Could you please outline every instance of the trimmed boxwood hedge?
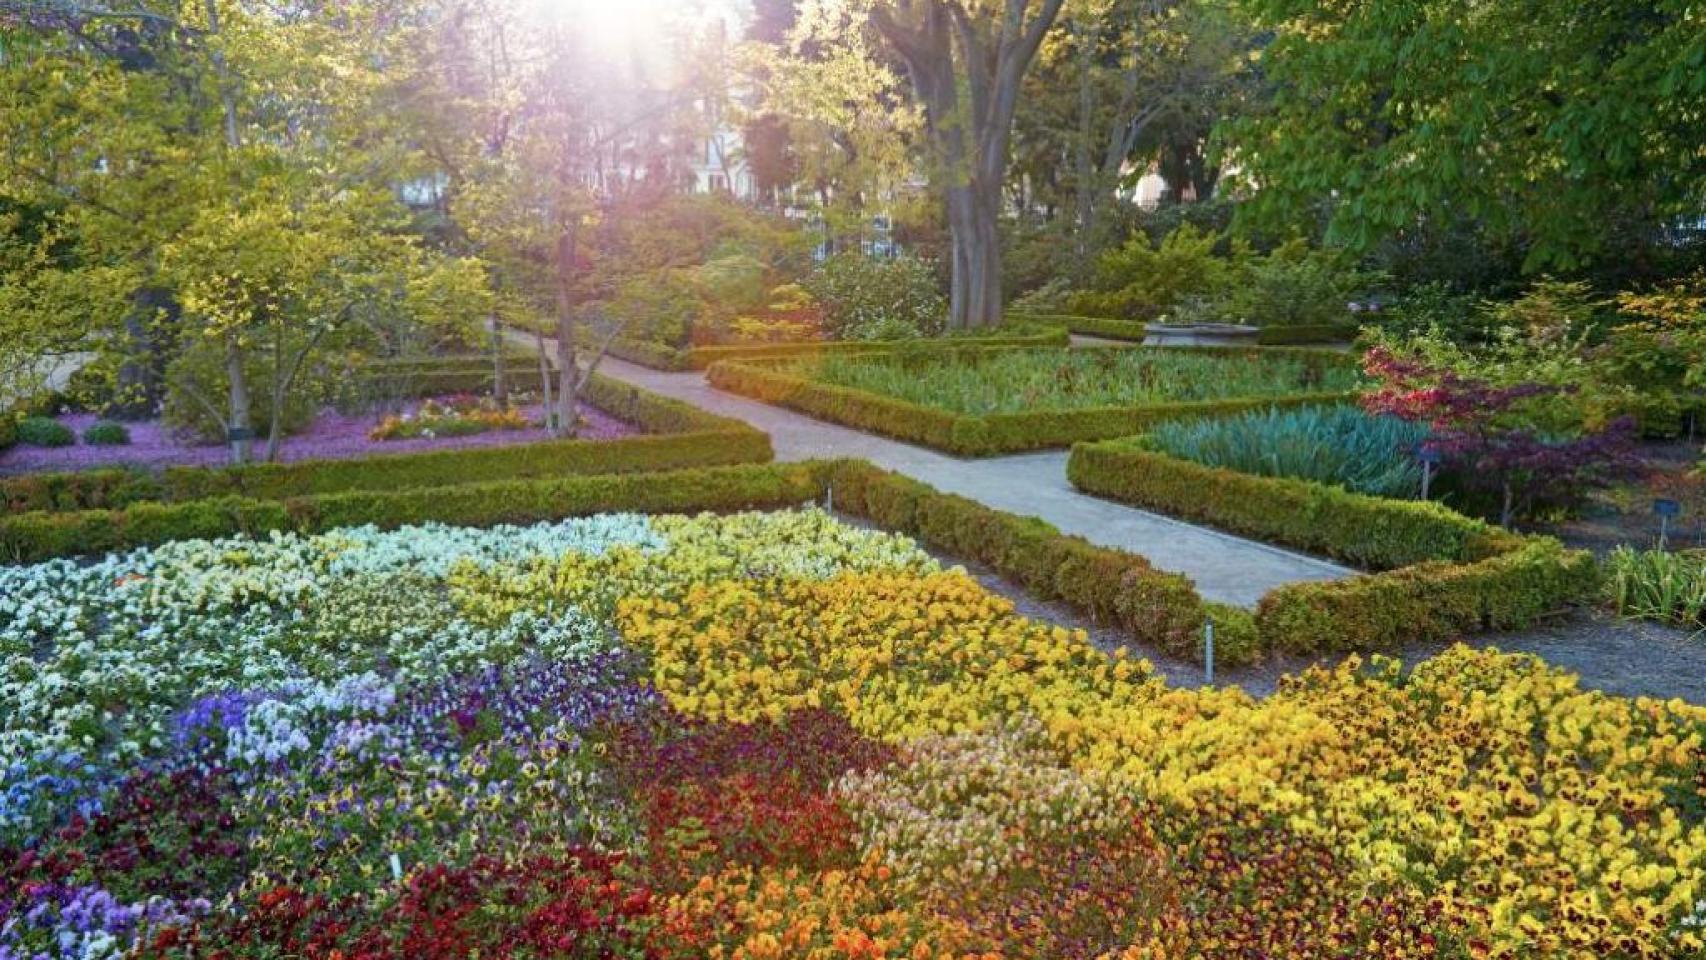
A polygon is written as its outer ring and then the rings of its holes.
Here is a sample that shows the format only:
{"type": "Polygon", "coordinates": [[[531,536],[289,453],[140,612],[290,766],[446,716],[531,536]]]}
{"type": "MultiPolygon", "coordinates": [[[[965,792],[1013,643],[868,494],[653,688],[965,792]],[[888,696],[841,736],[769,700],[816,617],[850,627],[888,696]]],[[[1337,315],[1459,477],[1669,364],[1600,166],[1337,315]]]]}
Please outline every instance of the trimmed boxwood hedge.
{"type": "Polygon", "coordinates": [[[1342,393],[1316,393],[1121,407],[967,415],[900,400],[872,392],[822,383],[777,368],[778,361],[722,362],[711,366],[707,377],[713,386],[812,416],[964,456],[981,456],[1069,446],[1076,442],[1134,435],[1161,421],[1226,415],[1259,408],[1304,406],[1341,402],[1349,398],[1342,393]]]}
{"type": "MultiPolygon", "coordinates": [[[[585,396],[594,406],[653,431],[645,435],[606,440],[554,440],[495,447],[428,451],[336,460],[313,460],[228,467],[169,467],[157,474],[133,468],[21,475],[0,480],[0,502],[8,511],[108,509],[146,501],[180,502],[231,494],[268,500],[360,490],[406,489],[495,480],[623,473],[769,461],[773,456],[768,436],[742,422],[710,414],[687,404],[597,375],[588,383],[585,396]]],[[[472,375],[449,372],[443,378],[472,375]]]]}
{"type": "Polygon", "coordinates": [[[1338,343],[1350,343],[1360,334],[1360,326],[1354,322],[1326,324],[1311,324],[1280,326],[1263,326],[1258,331],[1256,340],[1259,345],[1296,345],[1338,343]]]}
{"type": "Polygon", "coordinates": [[[1262,648],[1308,653],[1393,649],[1411,642],[1449,640],[1478,629],[1515,629],[1596,594],[1598,571],[1590,553],[1568,550],[1552,538],[1521,536],[1463,516],[1440,505],[1371,497],[1304,480],[1260,477],[1173,458],[1129,441],[1077,445],[1069,458],[1068,479],[1081,490],[1287,546],[1312,550],[1382,571],[1338,581],[1293,583],[1271,590],[1258,604],[1254,622],[1262,648]]]}
{"type": "Polygon", "coordinates": [[[275,530],[315,532],[337,527],[367,524],[390,527],[430,521],[472,526],[534,522],[612,511],[668,512],[773,508],[814,500],[821,491],[820,480],[808,465],[751,464],[675,471],[491,481],[419,488],[370,490],[288,497],[274,501],[229,495],[177,503],[142,502],[111,510],[24,513],[0,518],[0,555],[15,562],[34,562],[58,556],[79,556],[153,545],[173,540],[263,533],[275,530]]]}
{"type": "MultiPolygon", "coordinates": [[[[612,356],[654,369],[673,372],[707,369],[720,361],[805,357],[831,354],[885,353],[929,350],[970,346],[1065,346],[1070,342],[1067,330],[1056,324],[1045,324],[1047,329],[1031,332],[1013,332],[953,338],[900,341],[825,341],[708,345],[678,349],[664,344],[621,338],[611,341],[608,352],[612,356]]],[[[580,340],[582,346],[596,349],[600,342],[594,333],[583,331],[580,340]]]]}
{"type": "Polygon", "coordinates": [[[1202,603],[1189,578],[1156,570],[1142,557],[1065,535],[1042,520],[1008,514],[859,461],[840,460],[701,468],[666,472],[525,479],[289,496],[273,499],[227,495],[175,503],[137,502],[114,509],[19,513],[0,519],[0,557],[22,562],[130,549],[178,539],[264,533],[276,530],[308,532],[369,523],[384,527],[431,521],[467,525],[532,522],[607,511],[673,512],[773,508],[829,499],[837,509],[910,536],[948,553],[991,566],[1044,600],[1059,600],[1098,622],[1117,626],[1134,639],[1181,656],[1198,657],[1203,624],[1212,617],[1219,628],[1219,658],[1226,663],[1242,662],[1256,653],[1249,612],[1202,603]]]}
{"type": "Polygon", "coordinates": [[[1068,464],[1068,480],[1087,492],[1261,540],[1324,555],[1363,568],[1386,570],[1431,560],[1463,561],[1484,553],[1481,544],[1495,533],[1492,527],[1434,502],[1396,500],[1355,493],[1302,479],[1265,477],[1195,463],[1125,440],[1081,444],[1074,448],[1068,464]]]}
{"type": "Polygon", "coordinates": [[[1062,314],[1027,314],[1012,316],[1016,320],[1030,321],[1063,327],[1073,334],[1143,343],[1147,336],[1147,326],[1140,322],[1116,319],[1062,314]]]}
{"type": "Polygon", "coordinates": [[[1228,664],[1248,662],[1257,655],[1249,612],[1204,602],[1188,577],[1155,569],[1145,558],[1124,551],[1098,546],[1080,537],[1066,535],[1039,518],[1011,515],[858,460],[829,461],[819,467],[826,491],[835,508],[867,519],[882,528],[906,534],[948,554],[984,564],[1014,580],[1039,599],[1060,601],[1099,623],[1115,626],[1138,642],[1148,643],[1172,655],[1200,660],[1203,626],[1211,617],[1217,624],[1217,659],[1228,664]]]}

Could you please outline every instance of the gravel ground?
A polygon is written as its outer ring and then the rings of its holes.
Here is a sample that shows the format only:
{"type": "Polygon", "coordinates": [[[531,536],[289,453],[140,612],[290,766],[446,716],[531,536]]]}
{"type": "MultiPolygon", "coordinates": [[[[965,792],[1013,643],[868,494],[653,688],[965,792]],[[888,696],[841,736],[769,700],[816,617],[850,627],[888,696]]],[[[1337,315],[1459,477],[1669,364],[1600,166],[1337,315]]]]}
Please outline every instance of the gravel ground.
{"type": "MultiPolygon", "coordinates": [[[[156,420],[126,424],[132,443],[120,446],[92,446],[81,442],[81,434],[98,419],[90,414],[67,414],[56,418],[76,432],[79,442],[69,447],[47,448],[18,445],[0,452],[0,475],[118,466],[221,465],[228,461],[229,451],[224,445],[194,445],[181,442],[156,420]]],[[[283,438],[278,461],[287,462],[309,459],[339,459],[384,454],[500,446],[539,441],[550,437],[543,427],[514,430],[494,430],[465,436],[372,441],[367,435],[382,417],[377,414],[347,416],[328,409],[305,431],[283,438]]],[[[581,438],[603,440],[640,433],[636,427],[582,403],[581,438]]],[[[529,420],[543,419],[540,406],[522,408],[529,420]]],[[[256,442],[257,457],[264,451],[264,436],[256,442]]]]}
{"type": "MultiPolygon", "coordinates": [[[[1472,647],[1536,654],[1552,665],[1579,674],[1582,687],[1625,696],[1649,696],[1661,699],[1677,698],[1706,706],[1706,637],[1654,623],[1621,620],[1596,611],[1581,610],[1531,630],[1470,636],[1462,639],[1472,647]]],[[[1172,686],[1190,688],[1203,686],[1204,667],[1134,642],[1123,632],[1091,622],[1064,604],[1038,601],[1017,584],[990,569],[943,554],[935,554],[945,564],[962,566],[990,591],[1010,598],[1022,616],[1088,631],[1093,643],[1107,651],[1123,645],[1136,654],[1147,658],[1172,686]]],[[[1284,676],[1297,673],[1317,663],[1334,663],[1339,659],[1276,655],[1257,665],[1216,671],[1219,685],[1236,685],[1257,696],[1273,694],[1284,676]]],[[[1398,658],[1411,665],[1443,651],[1448,644],[1416,644],[1397,652],[1398,658]]]]}

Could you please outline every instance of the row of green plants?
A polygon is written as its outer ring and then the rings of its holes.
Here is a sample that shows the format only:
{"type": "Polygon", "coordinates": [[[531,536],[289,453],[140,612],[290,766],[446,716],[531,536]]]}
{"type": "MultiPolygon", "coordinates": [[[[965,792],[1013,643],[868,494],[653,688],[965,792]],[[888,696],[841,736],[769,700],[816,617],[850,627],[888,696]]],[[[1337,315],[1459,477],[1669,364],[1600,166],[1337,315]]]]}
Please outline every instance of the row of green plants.
{"type": "Polygon", "coordinates": [[[1529,625],[1548,614],[1595,595],[1599,582],[1596,564],[1588,552],[1567,550],[1553,538],[1520,536],[1463,515],[1435,502],[1398,500],[1350,492],[1341,487],[1289,477],[1266,477],[1190,462],[1130,440],[1075,445],[1067,468],[1070,481],[1086,492],[1282,545],[1328,555],[1378,572],[1332,582],[1288,584],[1269,592],[1260,602],[1253,622],[1261,648],[1303,653],[1395,649],[1412,642],[1444,640],[1486,628],[1509,629],[1529,625]]]}
{"type": "Polygon", "coordinates": [[[1300,406],[1348,400],[1344,393],[1305,393],[1282,398],[1258,397],[1070,410],[1053,410],[967,415],[887,397],[876,393],[822,383],[789,371],[786,364],[755,362],[721,362],[708,369],[708,382],[719,388],[830,421],[962,456],[975,457],[1070,446],[1079,441],[1128,436],[1168,420],[1218,416],[1271,406],[1300,406]]]}
{"type": "Polygon", "coordinates": [[[100,554],[179,540],[286,531],[305,533],[370,524],[387,529],[411,524],[438,523],[472,526],[518,524],[619,511],[658,513],[773,508],[817,500],[824,487],[810,468],[798,465],[744,464],[660,472],[652,471],[453,483],[439,486],[390,487],[267,499],[229,495],[175,502],[142,501],[118,508],[12,514],[0,519],[0,559],[27,564],[54,557],[100,554]]]}
{"type": "Polygon", "coordinates": [[[1270,408],[1227,417],[1161,424],[1144,439],[1156,449],[1174,457],[1260,476],[1290,477],[1343,487],[1353,492],[1402,499],[1417,497],[1424,474],[1415,454],[1431,434],[1428,425],[1370,414],[1352,405],[1283,410],[1270,408]]]}
{"type": "Polygon", "coordinates": [[[1147,338],[1147,326],[1140,322],[1108,318],[1059,313],[1029,314],[1018,308],[1008,309],[1007,315],[1011,321],[1027,321],[1062,327],[1074,334],[1141,343],[1147,338]]]}
{"type": "Polygon", "coordinates": [[[110,508],[12,513],[0,521],[0,556],[16,563],[125,550],[177,540],[284,531],[306,533],[369,523],[385,528],[429,522],[476,526],[531,522],[612,511],[668,512],[765,508],[828,500],[835,508],[1005,573],[1041,598],[1062,601],[1100,622],[1116,625],[1131,637],[1181,656],[1195,656],[1204,623],[1212,618],[1220,629],[1220,657],[1234,663],[1256,655],[1248,612],[1202,601],[1186,577],[1156,570],[1144,558],[1065,535],[1041,520],[1007,514],[856,460],[792,464],[753,464],[609,475],[539,477],[423,487],[404,486],[275,497],[218,495],[176,502],[134,501],[110,508]]]}
{"type": "Polygon", "coordinates": [[[1016,301],[1018,308],[1033,312],[1061,312],[1138,321],[1248,324],[1262,327],[1323,328],[1353,322],[1383,278],[1359,269],[1354,259],[1336,250],[1312,247],[1302,239],[1290,240],[1264,253],[1223,233],[1184,223],[1158,239],[1138,230],[1121,245],[1100,253],[1082,290],[1060,281],[1035,290],[1016,301]]]}
{"type": "MultiPolygon", "coordinates": [[[[1220,663],[1246,663],[1273,649],[1307,652],[1386,649],[1410,640],[1439,639],[1484,626],[1516,627],[1591,593],[1596,582],[1592,560],[1547,540],[1504,534],[1435,505],[1363,499],[1361,515],[1338,528],[1348,534],[1362,523],[1382,523],[1381,505],[1399,515],[1391,522],[1416,540],[1406,555],[1428,558],[1390,573],[1327,584],[1298,584],[1271,591],[1254,613],[1203,601],[1186,577],[1155,570],[1144,558],[1063,535],[1043,521],[1009,515],[857,461],[711,467],[665,472],[521,479],[266,498],[222,496],[178,502],[138,502],[112,509],[12,514],[0,521],[0,556],[23,562],[128,549],[179,539],[284,530],[307,532],[371,523],[385,528],[427,522],[478,525],[528,522],[617,510],[651,512],[748,509],[829,500],[836,508],[1006,574],[1040,597],[1061,601],[1141,642],[1182,657],[1200,658],[1203,627],[1214,622],[1220,663]]],[[[1091,491],[1119,497],[1114,481],[1135,474],[1125,457],[1154,455],[1103,443],[1074,450],[1072,480],[1091,491]]],[[[1296,506],[1281,497],[1266,502],[1276,515],[1296,506]]],[[[1230,491],[1247,498],[1259,495],[1259,487],[1230,491]]],[[[1258,485],[1284,482],[1246,477],[1258,485]]]]}
{"type": "Polygon", "coordinates": [[[996,329],[951,336],[887,340],[802,340],[675,347],[651,341],[620,336],[607,342],[596,331],[583,330],[580,345],[592,349],[607,348],[609,355],[653,369],[675,372],[706,369],[719,361],[887,352],[910,353],[967,345],[1018,347],[1065,347],[1069,341],[1069,329],[1052,318],[1048,320],[1019,320],[996,329]]]}
{"type": "Polygon", "coordinates": [[[1692,630],[1706,630],[1706,551],[1639,550],[1624,545],[1611,552],[1604,560],[1606,599],[1613,609],[1624,616],[1673,624],[1692,630]]]}
{"type": "MultiPolygon", "coordinates": [[[[230,495],[269,500],[347,492],[415,489],[485,481],[618,473],[767,461],[773,456],[767,435],[739,421],[710,414],[689,405],[596,374],[586,387],[586,399],[607,412],[647,430],[644,435],[601,441],[566,439],[496,447],[378,455],[360,459],[316,460],[223,467],[168,467],[159,472],[117,469],[23,475],[0,479],[0,502],[9,511],[70,511],[121,507],[148,501],[174,503],[230,495]]],[[[429,378],[435,386],[465,389],[489,384],[490,370],[446,371],[429,378]]]]}
{"type": "Polygon", "coordinates": [[[1361,378],[1352,365],[1300,352],[1104,348],[1064,350],[978,350],[880,356],[832,356],[801,362],[791,369],[822,383],[874,393],[912,403],[975,416],[1038,410],[1061,410],[1214,401],[1253,396],[1274,397],[1306,392],[1345,392],[1358,386],[1361,378]]]}

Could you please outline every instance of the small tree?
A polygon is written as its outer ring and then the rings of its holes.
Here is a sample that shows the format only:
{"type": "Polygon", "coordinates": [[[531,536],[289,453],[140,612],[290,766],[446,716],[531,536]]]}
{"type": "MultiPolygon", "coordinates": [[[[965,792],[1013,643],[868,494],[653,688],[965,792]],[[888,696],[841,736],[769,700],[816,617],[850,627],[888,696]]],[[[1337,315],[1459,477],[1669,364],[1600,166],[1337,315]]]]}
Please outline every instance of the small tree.
{"type": "Polygon", "coordinates": [[[1498,497],[1500,523],[1508,527],[1518,515],[1532,516],[1541,505],[1574,505],[1587,490],[1604,485],[1634,467],[1633,446],[1636,426],[1631,418],[1620,418],[1600,430],[1554,435],[1538,429],[1528,410],[1534,404],[1567,392],[1570,388],[1536,383],[1500,386],[1376,346],[1364,358],[1365,370],[1381,384],[1362,399],[1370,412],[1428,424],[1433,432],[1425,443],[1466,486],[1490,492],[1498,497]]]}

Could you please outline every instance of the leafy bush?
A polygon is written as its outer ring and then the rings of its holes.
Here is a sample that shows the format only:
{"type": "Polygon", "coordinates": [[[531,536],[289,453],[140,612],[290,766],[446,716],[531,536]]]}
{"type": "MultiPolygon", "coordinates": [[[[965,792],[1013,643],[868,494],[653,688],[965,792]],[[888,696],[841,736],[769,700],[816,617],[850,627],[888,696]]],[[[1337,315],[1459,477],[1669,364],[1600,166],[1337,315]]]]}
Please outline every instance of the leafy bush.
{"type": "Polygon", "coordinates": [[[1428,435],[1427,426],[1341,407],[1253,411],[1227,418],[1163,423],[1150,434],[1151,442],[1167,454],[1207,465],[1263,476],[1293,477],[1338,486],[1356,492],[1387,497],[1410,498],[1419,490],[1421,471],[1411,453],[1428,435]]]}
{"type": "Polygon", "coordinates": [[[1189,297],[1212,295],[1224,290],[1233,275],[1240,252],[1236,250],[1231,260],[1215,255],[1220,236],[1185,223],[1156,244],[1143,234],[1134,235],[1123,246],[1105,253],[1098,259],[1094,289],[1071,298],[1070,312],[1127,319],[1150,320],[1172,310],[1189,297]]]}
{"type": "Polygon", "coordinates": [[[770,288],[766,281],[766,270],[764,264],[750,256],[735,254],[711,260],[693,270],[692,275],[700,295],[716,312],[730,315],[759,309],[766,305],[770,288]]]}
{"type": "Polygon", "coordinates": [[[1413,287],[1396,301],[1367,319],[1389,334],[1405,338],[1430,335],[1464,345],[1487,344],[1494,339],[1489,316],[1479,308],[1476,296],[1459,292],[1447,284],[1435,281],[1413,287]]]}
{"type": "Polygon", "coordinates": [[[618,285],[615,296],[605,304],[605,311],[611,320],[621,325],[621,335],[624,339],[663,344],[677,348],[685,346],[705,308],[694,282],[680,270],[661,270],[647,273],[628,279],[618,285]]]}
{"type": "Polygon", "coordinates": [[[53,418],[40,416],[30,416],[19,421],[16,432],[17,441],[23,444],[42,447],[65,447],[75,443],[75,435],[71,429],[53,418]]]}
{"type": "Polygon", "coordinates": [[[1691,628],[1706,628],[1706,552],[1673,553],[1666,551],[1639,551],[1623,546],[1612,552],[1605,561],[1607,599],[1618,613],[1625,616],[1679,624],[1691,628]]]}
{"type": "MultiPolygon", "coordinates": [[[[1571,399],[1570,387],[1523,380],[1505,386],[1434,362],[1427,355],[1398,353],[1378,344],[1364,358],[1366,371],[1381,383],[1362,400],[1368,410],[1431,425],[1430,448],[1438,452],[1454,479],[1497,500],[1499,522],[1508,527],[1516,517],[1576,507],[1591,488],[1606,485],[1633,468],[1634,418],[1623,417],[1593,431],[1547,421],[1560,415],[1558,399],[1571,399]]],[[[1562,408],[1564,417],[1572,416],[1567,402],[1562,408]]]]}
{"type": "Polygon", "coordinates": [[[1069,282],[1063,278],[1055,278],[1012,300],[1005,309],[1009,315],[1028,316],[1061,315],[1069,313],[1072,294],[1069,282]]]}
{"type": "Polygon", "coordinates": [[[858,253],[841,253],[830,258],[800,283],[823,307],[825,330],[831,340],[901,339],[939,334],[945,325],[947,306],[931,263],[907,256],[888,260],[873,259],[858,253]]]}
{"type": "Polygon", "coordinates": [[[1214,309],[1222,321],[1265,326],[1294,326],[1339,324],[1353,318],[1348,306],[1376,279],[1348,266],[1340,253],[1324,249],[1312,249],[1303,240],[1292,240],[1263,257],[1246,258],[1234,267],[1237,275],[1219,292],[1214,309]]]}
{"type": "Polygon", "coordinates": [[[131,440],[128,429],[122,424],[114,421],[99,421],[89,427],[84,431],[82,439],[86,444],[102,446],[117,446],[128,445],[131,440]]]}

